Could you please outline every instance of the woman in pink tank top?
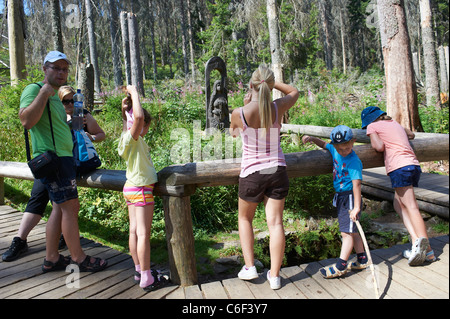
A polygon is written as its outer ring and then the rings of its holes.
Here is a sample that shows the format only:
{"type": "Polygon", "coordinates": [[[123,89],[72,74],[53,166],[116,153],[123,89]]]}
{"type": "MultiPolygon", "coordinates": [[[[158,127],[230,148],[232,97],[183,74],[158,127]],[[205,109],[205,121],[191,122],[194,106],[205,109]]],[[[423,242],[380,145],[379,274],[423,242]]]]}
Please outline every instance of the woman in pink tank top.
{"type": "Polygon", "coordinates": [[[282,286],[279,274],[284,254],[285,242],[283,223],[282,219],[285,200],[289,187],[289,180],[287,175],[285,158],[280,146],[280,132],[282,115],[294,105],[299,95],[297,89],[287,84],[276,82],[273,71],[262,64],[253,74],[249,84],[250,92],[244,97],[244,107],[233,110],[231,119],[230,132],[233,137],[241,136],[243,144],[241,171],[239,179],[239,233],[245,264],[237,276],[241,279],[246,280],[256,279],[258,275],[254,262],[254,237],[252,223],[256,209],[259,203],[263,201],[265,206],[266,216],[270,237],[270,247],[271,267],[266,276],[272,289],[278,289],[282,286]],[[286,95],[272,102],[271,94],[274,87],[286,95]]]}

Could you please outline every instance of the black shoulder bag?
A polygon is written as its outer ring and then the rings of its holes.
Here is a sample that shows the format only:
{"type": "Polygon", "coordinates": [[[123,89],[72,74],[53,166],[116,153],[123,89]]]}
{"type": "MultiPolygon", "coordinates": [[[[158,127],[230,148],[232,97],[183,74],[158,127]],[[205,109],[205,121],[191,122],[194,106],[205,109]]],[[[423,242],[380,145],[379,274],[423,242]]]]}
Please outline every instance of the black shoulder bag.
{"type": "MultiPolygon", "coordinates": [[[[59,159],[56,153],[56,149],[54,137],[51,117],[50,104],[49,99],[46,106],[51,130],[53,144],[55,152],[51,151],[47,151],[31,159],[29,142],[28,137],[28,132],[26,128],[24,128],[25,141],[26,145],[26,151],[27,155],[28,165],[35,179],[41,179],[41,178],[55,174],[58,168],[58,163],[59,159]]],[[[35,83],[41,88],[43,87],[39,84],[35,83]]]]}

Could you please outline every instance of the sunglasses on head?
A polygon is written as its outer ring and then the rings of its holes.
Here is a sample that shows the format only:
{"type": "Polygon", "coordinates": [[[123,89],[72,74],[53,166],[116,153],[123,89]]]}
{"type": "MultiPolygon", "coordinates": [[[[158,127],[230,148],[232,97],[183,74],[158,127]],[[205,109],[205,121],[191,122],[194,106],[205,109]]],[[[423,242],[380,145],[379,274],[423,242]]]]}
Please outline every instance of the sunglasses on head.
{"type": "Polygon", "coordinates": [[[64,105],[73,104],[74,104],[74,100],[72,99],[64,100],[63,98],[62,102],[64,105]]]}

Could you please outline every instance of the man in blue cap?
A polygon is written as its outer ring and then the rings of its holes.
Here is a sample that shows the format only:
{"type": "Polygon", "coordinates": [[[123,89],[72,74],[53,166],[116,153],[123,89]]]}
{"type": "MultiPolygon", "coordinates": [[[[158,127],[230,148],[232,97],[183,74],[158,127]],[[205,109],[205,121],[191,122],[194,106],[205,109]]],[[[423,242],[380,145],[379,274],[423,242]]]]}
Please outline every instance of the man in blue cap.
{"type": "Polygon", "coordinates": [[[331,152],[333,163],[333,183],[336,193],[333,200],[333,205],[337,208],[338,218],[342,239],[342,244],[340,256],[335,265],[330,266],[320,269],[321,274],[326,278],[333,278],[345,275],[349,269],[365,269],[368,265],[363,243],[356,226],[355,222],[359,217],[362,205],[361,189],[362,173],[362,163],[356,154],[353,150],[353,145],[355,141],[352,131],[348,126],[342,125],[338,125],[332,131],[330,135],[331,142],[328,143],[319,138],[306,135],[301,139],[303,143],[313,142],[318,146],[331,152]],[[357,254],[357,260],[350,265],[347,263],[353,247],[357,254]]]}

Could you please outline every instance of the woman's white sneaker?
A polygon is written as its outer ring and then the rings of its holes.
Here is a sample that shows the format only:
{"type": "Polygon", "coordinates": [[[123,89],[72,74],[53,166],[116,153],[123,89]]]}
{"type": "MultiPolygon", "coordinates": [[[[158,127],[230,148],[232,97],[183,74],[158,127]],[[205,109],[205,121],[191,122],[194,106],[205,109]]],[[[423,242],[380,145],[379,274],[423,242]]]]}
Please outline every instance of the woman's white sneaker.
{"type": "Polygon", "coordinates": [[[271,277],[270,274],[270,269],[267,273],[267,280],[269,281],[271,289],[275,289],[273,290],[280,289],[281,287],[281,278],[280,276],[276,277],[271,277]]]}
{"type": "Polygon", "coordinates": [[[238,274],[238,278],[244,280],[250,280],[258,278],[258,275],[257,270],[255,266],[247,267],[244,265],[241,270],[238,274]]]}

